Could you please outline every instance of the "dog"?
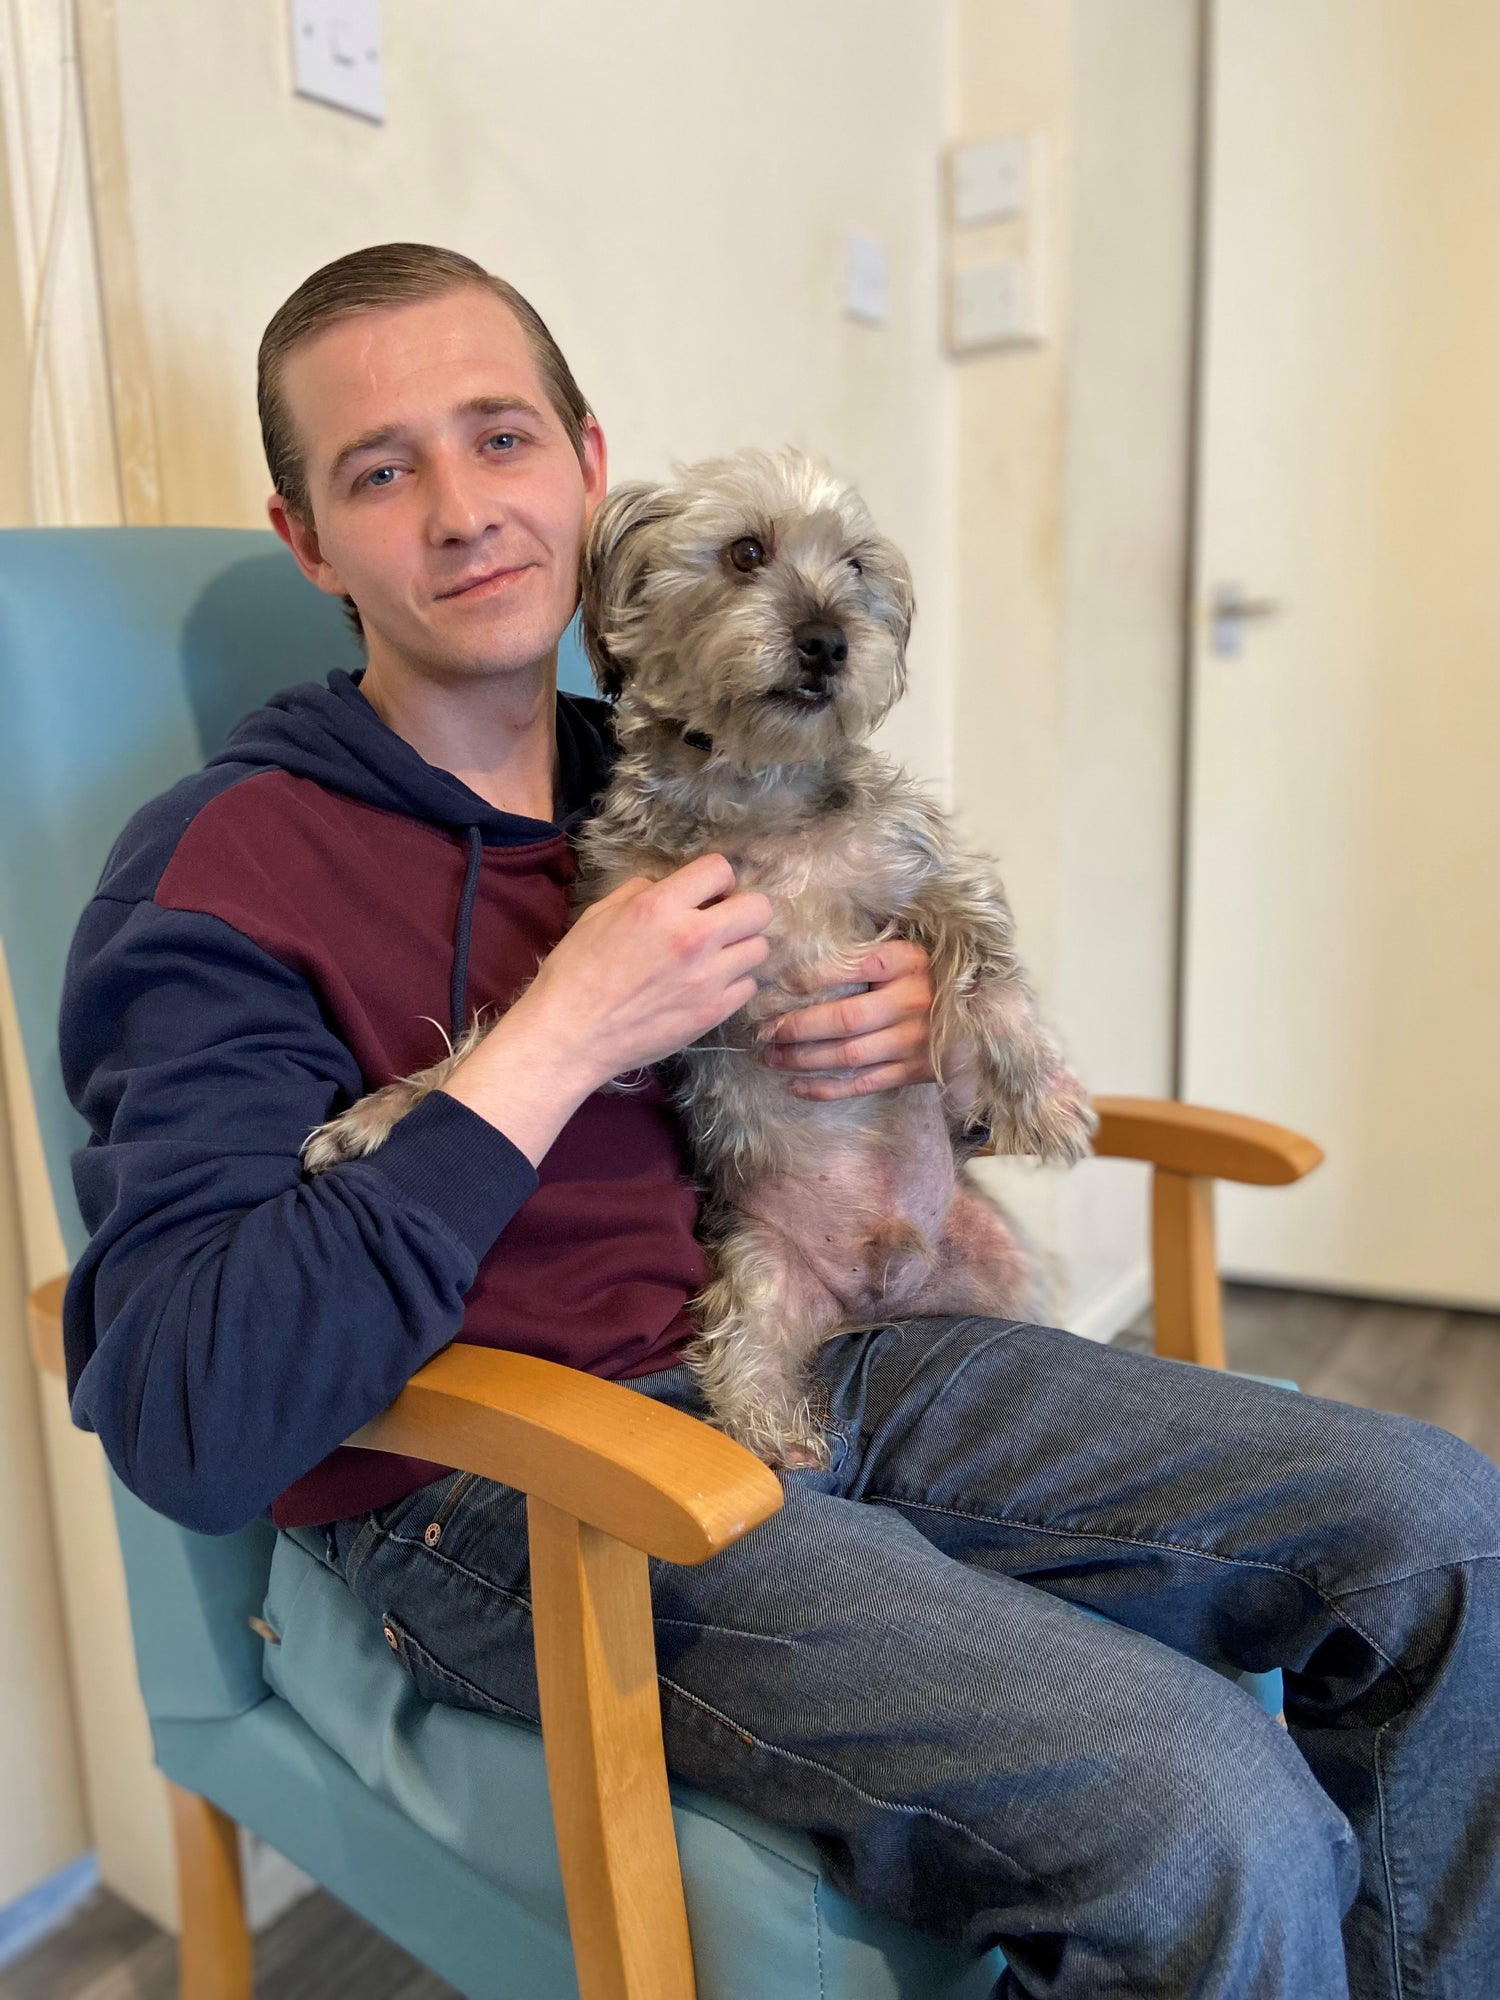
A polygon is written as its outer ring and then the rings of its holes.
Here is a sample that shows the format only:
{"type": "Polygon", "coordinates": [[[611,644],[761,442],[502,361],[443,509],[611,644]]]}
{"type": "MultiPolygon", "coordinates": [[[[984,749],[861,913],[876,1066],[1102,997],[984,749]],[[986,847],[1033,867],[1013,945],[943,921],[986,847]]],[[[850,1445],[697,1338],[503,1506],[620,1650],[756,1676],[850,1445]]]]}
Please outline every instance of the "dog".
{"type": "MultiPolygon", "coordinates": [[[[1016,954],[1012,915],[993,869],[957,847],[936,801],[866,741],[904,691],[914,600],[909,568],[854,491],[808,455],[742,451],[681,470],[669,483],[623,485],[606,496],[586,539],[582,587],[585,640],[600,692],[614,703],[619,756],[599,812],[578,834],[575,913],[634,876],[658,879],[710,851],[727,856],[739,888],[763,891],[775,912],[753,1001],[663,1066],[704,1195],[701,1230],[712,1278],[695,1304],[700,1331],[688,1354],[719,1427],[776,1467],[826,1465],[829,1447],[808,1384],[810,1355],[831,1336],[900,1317],[956,1313],[1031,1318],[1042,1303],[1041,1262],[966,1166],[988,1134],[997,1149],[1070,1165],[1088,1152],[1094,1121],[1085,1093],[1042,1022],[1016,954]],[[938,1082],[829,1101],[793,1095],[789,1073],[765,1064],[757,1030],[774,1015],[866,988],[855,978],[830,987],[880,940],[915,939],[931,959],[933,1068],[964,1047],[974,1084],[969,1102],[952,1103],[938,1082]]],[[[312,1135],[303,1154],[311,1170],[366,1151],[476,1044],[478,1025],[440,1065],[368,1098],[312,1135]]]]}

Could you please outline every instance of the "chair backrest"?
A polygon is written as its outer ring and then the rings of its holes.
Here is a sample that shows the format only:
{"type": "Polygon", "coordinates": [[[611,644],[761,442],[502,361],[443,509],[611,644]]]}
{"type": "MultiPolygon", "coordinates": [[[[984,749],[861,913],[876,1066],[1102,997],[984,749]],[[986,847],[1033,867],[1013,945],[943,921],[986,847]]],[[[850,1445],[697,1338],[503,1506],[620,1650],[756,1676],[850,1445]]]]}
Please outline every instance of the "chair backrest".
{"type": "MultiPolygon", "coordinates": [[[[70,1157],[88,1134],[63,1092],[55,1028],[68,945],[114,841],[133,811],[214,754],[236,721],[280,688],[359,666],[362,655],[338,603],[311,588],[270,531],[149,528],[0,531],[0,926],[53,1195],[70,1258],[82,1249],[85,1234],[72,1189],[70,1157]]],[[[259,1651],[244,1622],[263,1597],[272,1536],[260,1527],[220,1540],[191,1535],[130,1501],[118,1510],[143,1686],[153,1716],[233,1713],[258,1696],[259,1651]]],[[[592,690],[575,631],[559,654],[559,683],[574,693],[592,690]]]]}

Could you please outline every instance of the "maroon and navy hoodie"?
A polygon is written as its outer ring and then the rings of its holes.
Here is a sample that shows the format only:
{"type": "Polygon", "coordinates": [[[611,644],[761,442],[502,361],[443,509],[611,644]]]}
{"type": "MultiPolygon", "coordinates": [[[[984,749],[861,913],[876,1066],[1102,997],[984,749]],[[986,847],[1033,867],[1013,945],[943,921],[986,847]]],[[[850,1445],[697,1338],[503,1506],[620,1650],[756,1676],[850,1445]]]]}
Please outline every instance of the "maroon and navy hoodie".
{"type": "Polygon", "coordinates": [[[64,1081],[92,1136],[72,1164],[89,1243],[66,1288],[64,1323],[73,1418],[97,1433],[123,1482],[154,1508],[201,1532],[231,1532],[268,1510],[280,1526],[312,1524],[391,1503],[447,1468],[339,1446],[392,1400],[414,1371],[457,1336],[624,1379],[673,1365],[692,1330],[686,1304],[707,1278],[678,1124],[658,1081],[588,1098],[535,1169],[498,1129],[448,1094],[431,1093],[373,1156],[308,1178],[299,1151],[310,1130],[377,1086],[434,1062],[479,1010],[504,1010],[563,932],[574,863],[569,837],[603,793],[615,747],[605,703],[557,695],[561,812],[556,824],[501,812],[383,724],[352,676],[336,669],[326,684],[291,687],[240,723],[216,758],[136,814],[116,844],[72,944],[59,1023],[64,1081]]]}

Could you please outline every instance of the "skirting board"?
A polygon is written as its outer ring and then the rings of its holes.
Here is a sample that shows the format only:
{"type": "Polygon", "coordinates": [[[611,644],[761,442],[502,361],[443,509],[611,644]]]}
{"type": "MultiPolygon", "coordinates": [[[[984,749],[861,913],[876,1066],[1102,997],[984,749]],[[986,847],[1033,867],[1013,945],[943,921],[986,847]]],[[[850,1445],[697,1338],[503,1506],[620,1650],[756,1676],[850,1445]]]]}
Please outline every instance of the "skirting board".
{"type": "Polygon", "coordinates": [[[25,1955],[67,1920],[77,1906],[99,1886],[99,1874],[95,1856],[89,1851],[36,1886],[21,1898],[0,1909],[0,1971],[25,1955]]]}
{"type": "Polygon", "coordinates": [[[1097,1342],[1108,1343],[1129,1326],[1150,1303],[1152,1295],[1150,1264],[1144,1259],[1093,1296],[1078,1303],[1066,1315],[1066,1329],[1097,1342]]]}

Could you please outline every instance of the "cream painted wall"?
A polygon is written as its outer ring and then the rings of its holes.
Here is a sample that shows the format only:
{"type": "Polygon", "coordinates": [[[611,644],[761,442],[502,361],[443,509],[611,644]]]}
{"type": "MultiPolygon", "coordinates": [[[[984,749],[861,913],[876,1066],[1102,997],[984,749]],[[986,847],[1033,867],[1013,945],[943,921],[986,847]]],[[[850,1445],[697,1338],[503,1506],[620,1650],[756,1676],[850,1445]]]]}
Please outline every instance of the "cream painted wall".
{"type": "MultiPolygon", "coordinates": [[[[973,356],[958,365],[957,551],[954,800],[975,844],[998,857],[1017,915],[1022,955],[1079,1071],[1095,1091],[1170,1092],[1176,885],[1177,748],[1190,352],[1196,0],[964,0],[959,137],[1023,128],[1045,137],[1048,197],[1040,223],[996,225],[982,246],[1041,258],[1048,301],[1047,339],[1039,346],[973,356]]],[[[1059,1255],[1063,1323],[1107,1338],[1145,1301],[1145,1170],[1109,1163],[1058,1175],[1005,1163],[987,1171],[1059,1255]]]]}
{"type": "MultiPolygon", "coordinates": [[[[1171,1096],[1174,1086],[1181,699],[1188,550],[1198,0],[1086,0],[1075,6],[1070,86],[1073,144],[1072,320],[1067,367],[1059,725],[1061,767],[1056,954],[1056,1002],[1081,1072],[1101,1091],[1171,1096]]],[[[1113,1329],[1140,1297],[1148,1232],[1148,1169],[1110,1162],[1067,1176],[1060,1189],[1056,1236],[1077,1303],[1113,1329]]]]}
{"type": "MultiPolygon", "coordinates": [[[[14,1529],[0,1539],[0,1603],[5,1604],[10,1640],[0,1651],[0,1761],[6,1808],[0,1816],[0,1908],[73,1859],[87,1844],[68,1662],[36,1378],[27,1346],[24,1311],[28,1274],[18,1178],[7,1138],[10,1127],[4,1069],[0,1062],[0,1514],[14,1529]]],[[[27,320],[15,252],[6,150],[0,142],[0,527],[21,525],[28,519],[27,436],[27,320]]]]}

